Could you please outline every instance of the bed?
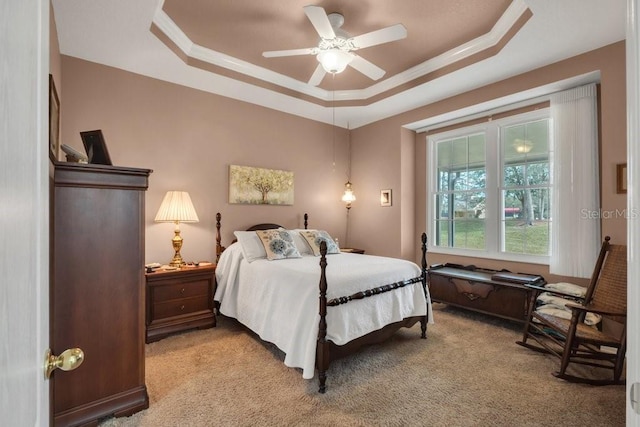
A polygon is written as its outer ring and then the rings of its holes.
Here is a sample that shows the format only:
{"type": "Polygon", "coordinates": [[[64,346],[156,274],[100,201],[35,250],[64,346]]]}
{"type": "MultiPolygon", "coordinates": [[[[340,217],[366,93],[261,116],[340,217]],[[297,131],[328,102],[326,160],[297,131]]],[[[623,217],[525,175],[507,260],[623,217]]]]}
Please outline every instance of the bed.
{"type": "Polygon", "coordinates": [[[320,394],[326,391],[327,372],[331,361],[354,353],[363,346],[386,340],[400,328],[421,324],[421,338],[426,339],[427,323],[433,323],[431,302],[426,284],[426,234],[422,234],[422,268],[410,261],[392,258],[339,252],[326,232],[307,229],[309,215],[305,214],[304,229],[287,230],[274,223],[263,223],[235,233],[236,239],[228,248],[222,247],[220,238],[221,216],[217,214],[216,252],[219,256],[216,271],[216,289],[214,299],[219,313],[237,320],[264,340],[274,344],[285,353],[285,366],[302,369],[303,378],[312,379],[317,368],[320,394]],[[263,251],[269,252],[269,245],[265,243],[264,235],[279,235],[293,239],[292,244],[299,252],[293,256],[272,260],[260,253],[260,244],[254,236],[263,236],[263,251]]]}

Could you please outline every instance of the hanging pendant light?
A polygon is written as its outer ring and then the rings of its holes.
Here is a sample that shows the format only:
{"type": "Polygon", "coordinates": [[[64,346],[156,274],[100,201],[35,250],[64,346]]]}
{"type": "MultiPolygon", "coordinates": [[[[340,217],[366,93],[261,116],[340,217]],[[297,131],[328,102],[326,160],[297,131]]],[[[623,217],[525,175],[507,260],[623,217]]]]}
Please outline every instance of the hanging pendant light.
{"type": "Polygon", "coordinates": [[[352,187],[352,183],[348,180],[345,184],[345,189],[344,193],[342,197],[342,201],[346,203],[346,208],[349,210],[351,207],[351,203],[355,201],[356,199],[355,195],[354,195],[352,187]]]}

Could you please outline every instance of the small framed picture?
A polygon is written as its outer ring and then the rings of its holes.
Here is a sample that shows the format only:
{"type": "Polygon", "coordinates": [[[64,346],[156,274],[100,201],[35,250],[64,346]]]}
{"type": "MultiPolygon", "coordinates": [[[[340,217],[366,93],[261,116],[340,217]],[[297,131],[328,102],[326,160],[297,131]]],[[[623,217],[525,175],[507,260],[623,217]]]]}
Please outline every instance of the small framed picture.
{"type": "Polygon", "coordinates": [[[616,164],[616,190],[617,194],[623,194],[627,193],[627,163],[616,164]]]}
{"type": "Polygon", "coordinates": [[[59,152],[60,142],[59,140],[60,134],[59,126],[60,122],[60,104],[53,77],[50,73],[49,76],[49,156],[52,161],[57,161],[59,152]]]}
{"type": "Polygon", "coordinates": [[[380,205],[384,207],[387,207],[392,206],[392,190],[390,189],[384,189],[386,190],[381,190],[380,197],[380,205]]]}
{"type": "Polygon", "coordinates": [[[80,132],[81,137],[88,159],[88,163],[93,164],[112,165],[112,163],[107,149],[103,135],[101,130],[95,130],[91,131],[86,131],[80,132]]]}

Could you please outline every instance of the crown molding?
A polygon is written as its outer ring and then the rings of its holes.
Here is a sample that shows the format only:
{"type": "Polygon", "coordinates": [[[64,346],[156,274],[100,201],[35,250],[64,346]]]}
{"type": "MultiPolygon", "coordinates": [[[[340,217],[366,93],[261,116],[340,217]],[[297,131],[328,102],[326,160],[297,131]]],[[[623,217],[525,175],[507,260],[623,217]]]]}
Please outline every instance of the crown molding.
{"type": "Polygon", "coordinates": [[[161,1],[153,17],[152,24],[159,30],[188,57],[258,79],[326,102],[331,101],[359,101],[369,99],[394,89],[433,72],[441,69],[497,45],[517,23],[521,16],[529,10],[524,0],[514,0],[489,32],[475,39],[384,80],[373,84],[365,89],[329,91],[236,58],[194,43],[168,15],[162,10],[165,1],[161,1]]]}

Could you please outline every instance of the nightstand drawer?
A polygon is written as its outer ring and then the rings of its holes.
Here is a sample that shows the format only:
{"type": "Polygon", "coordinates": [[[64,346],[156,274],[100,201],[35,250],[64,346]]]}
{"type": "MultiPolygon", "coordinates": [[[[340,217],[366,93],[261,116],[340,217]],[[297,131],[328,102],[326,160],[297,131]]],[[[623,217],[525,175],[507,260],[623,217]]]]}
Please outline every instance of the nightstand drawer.
{"type": "Polygon", "coordinates": [[[208,296],[203,296],[173,300],[159,303],[154,303],[153,308],[154,320],[164,319],[185,314],[189,314],[200,311],[212,311],[212,302],[210,302],[208,296]]]}
{"type": "Polygon", "coordinates": [[[172,300],[197,296],[205,296],[209,295],[210,289],[210,281],[206,280],[177,283],[169,285],[155,286],[153,289],[153,301],[156,303],[168,301],[172,300]]]}
{"type": "Polygon", "coordinates": [[[146,343],[152,342],[174,333],[196,328],[206,328],[213,327],[216,323],[213,298],[215,278],[215,264],[207,266],[197,267],[186,267],[181,269],[168,271],[159,271],[145,274],[146,280],[146,343]]]}

